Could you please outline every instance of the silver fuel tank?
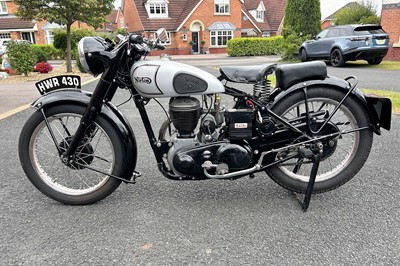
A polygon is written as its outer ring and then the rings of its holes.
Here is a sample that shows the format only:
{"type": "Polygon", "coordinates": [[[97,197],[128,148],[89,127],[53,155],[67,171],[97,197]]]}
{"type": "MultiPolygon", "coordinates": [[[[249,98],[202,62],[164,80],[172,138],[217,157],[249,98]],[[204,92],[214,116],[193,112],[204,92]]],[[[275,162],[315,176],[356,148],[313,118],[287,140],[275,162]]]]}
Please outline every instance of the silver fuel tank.
{"type": "Polygon", "coordinates": [[[192,66],[176,62],[164,60],[153,60],[151,61],[139,61],[132,66],[131,71],[131,79],[138,93],[147,98],[173,97],[208,94],[221,93],[225,91],[224,87],[216,77],[205,71],[192,66]]]}

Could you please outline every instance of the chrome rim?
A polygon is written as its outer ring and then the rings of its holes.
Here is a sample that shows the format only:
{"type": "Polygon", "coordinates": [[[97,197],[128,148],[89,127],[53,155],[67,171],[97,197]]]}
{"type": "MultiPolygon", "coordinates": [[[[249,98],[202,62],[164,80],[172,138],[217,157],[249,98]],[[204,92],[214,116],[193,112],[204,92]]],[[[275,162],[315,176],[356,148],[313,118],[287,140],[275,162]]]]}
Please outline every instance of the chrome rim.
{"type": "MultiPolygon", "coordinates": [[[[37,126],[31,137],[29,150],[31,163],[37,174],[46,185],[59,192],[67,195],[78,196],[86,195],[95,191],[104,185],[110,178],[108,175],[102,174],[86,168],[75,165],[68,166],[61,161],[56,146],[44,121],[37,126]]],[[[111,174],[113,169],[115,158],[114,149],[111,140],[104,130],[97,123],[95,125],[92,136],[83,143],[77,148],[82,152],[77,152],[76,158],[81,163],[104,173],[111,174]]],[[[74,134],[80,123],[81,115],[70,113],[61,113],[48,118],[49,124],[57,140],[57,146],[64,148],[68,146],[68,139],[74,134]]]]}
{"type": "MultiPolygon", "coordinates": [[[[335,177],[347,167],[355,157],[359,144],[360,136],[359,132],[345,133],[337,140],[335,150],[321,161],[316,179],[316,182],[322,182],[335,177]]],[[[285,174],[294,179],[304,182],[308,182],[312,164],[309,160],[301,161],[296,158],[279,165],[279,167],[285,174]]],[[[342,105],[335,115],[333,117],[331,121],[342,133],[358,127],[356,120],[348,108],[342,105]]],[[[309,112],[325,111],[330,115],[338,104],[336,101],[324,98],[315,98],[309,100],[309,112]]],[[[291,106],[282,116],[289,120],[299,117],[299,114],[305,114],[305,103],[303,102],[291,106]]]]}

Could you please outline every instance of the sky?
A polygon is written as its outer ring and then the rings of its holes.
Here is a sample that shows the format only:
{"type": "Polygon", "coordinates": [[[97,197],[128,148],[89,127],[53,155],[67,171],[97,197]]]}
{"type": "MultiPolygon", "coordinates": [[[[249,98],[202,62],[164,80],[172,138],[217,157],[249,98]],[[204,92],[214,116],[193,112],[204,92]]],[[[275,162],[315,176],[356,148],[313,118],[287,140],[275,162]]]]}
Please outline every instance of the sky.
{"type": "MultiPolygon", "coordinates": [[[[321,6],[321,18],[323,19],[330,15],[345,5],[350,2],[352,2],[355,0],[320,0],[321,6]]],[[[380,16],[380,12],[382,3],[382,0],[369,0],[376,6],[378,15],[380,16]]],[[[114,3],[116,7],[120,7],[121,0],[116,0],[114,3]]]]}

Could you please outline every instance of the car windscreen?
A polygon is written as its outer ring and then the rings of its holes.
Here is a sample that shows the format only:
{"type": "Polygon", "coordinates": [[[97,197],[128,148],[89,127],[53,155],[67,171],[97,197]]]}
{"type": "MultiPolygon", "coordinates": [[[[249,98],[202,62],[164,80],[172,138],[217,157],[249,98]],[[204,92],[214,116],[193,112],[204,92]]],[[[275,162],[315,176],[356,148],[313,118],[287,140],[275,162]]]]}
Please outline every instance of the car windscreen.
{"type": "Polygon", "coordinates": [[[354,29],[354,34],[357,35],[361,35],[378,34],[385,34],[385,31],[379,26],[362,26],[354,29]]]}

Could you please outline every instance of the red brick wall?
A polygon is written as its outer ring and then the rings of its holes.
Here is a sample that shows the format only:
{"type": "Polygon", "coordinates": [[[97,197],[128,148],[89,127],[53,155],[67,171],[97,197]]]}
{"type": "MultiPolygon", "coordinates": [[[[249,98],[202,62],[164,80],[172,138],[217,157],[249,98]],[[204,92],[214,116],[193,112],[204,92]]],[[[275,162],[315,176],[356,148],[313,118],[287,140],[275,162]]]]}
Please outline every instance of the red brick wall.
{"type": "Polygon", "coordinates": [[[381,25],[385,31],[389,34],[391,47],[390,48],[387,55],[385,56],[385,60],[393,60],[400,61],[400,47],[393,47],[400,43],[400,6],[393,4],[384,4],[382,7],[382,12],[381,25]]]}
{"type": "Polygon", "coordinates": [[[137,10],[133,0],[125,0],[124,3],[123,9],[123,14],[125,23],[125,27],[129,28],[128,29],[128,32],[139,32],[143,30],[142,27],[137,10]]]}

